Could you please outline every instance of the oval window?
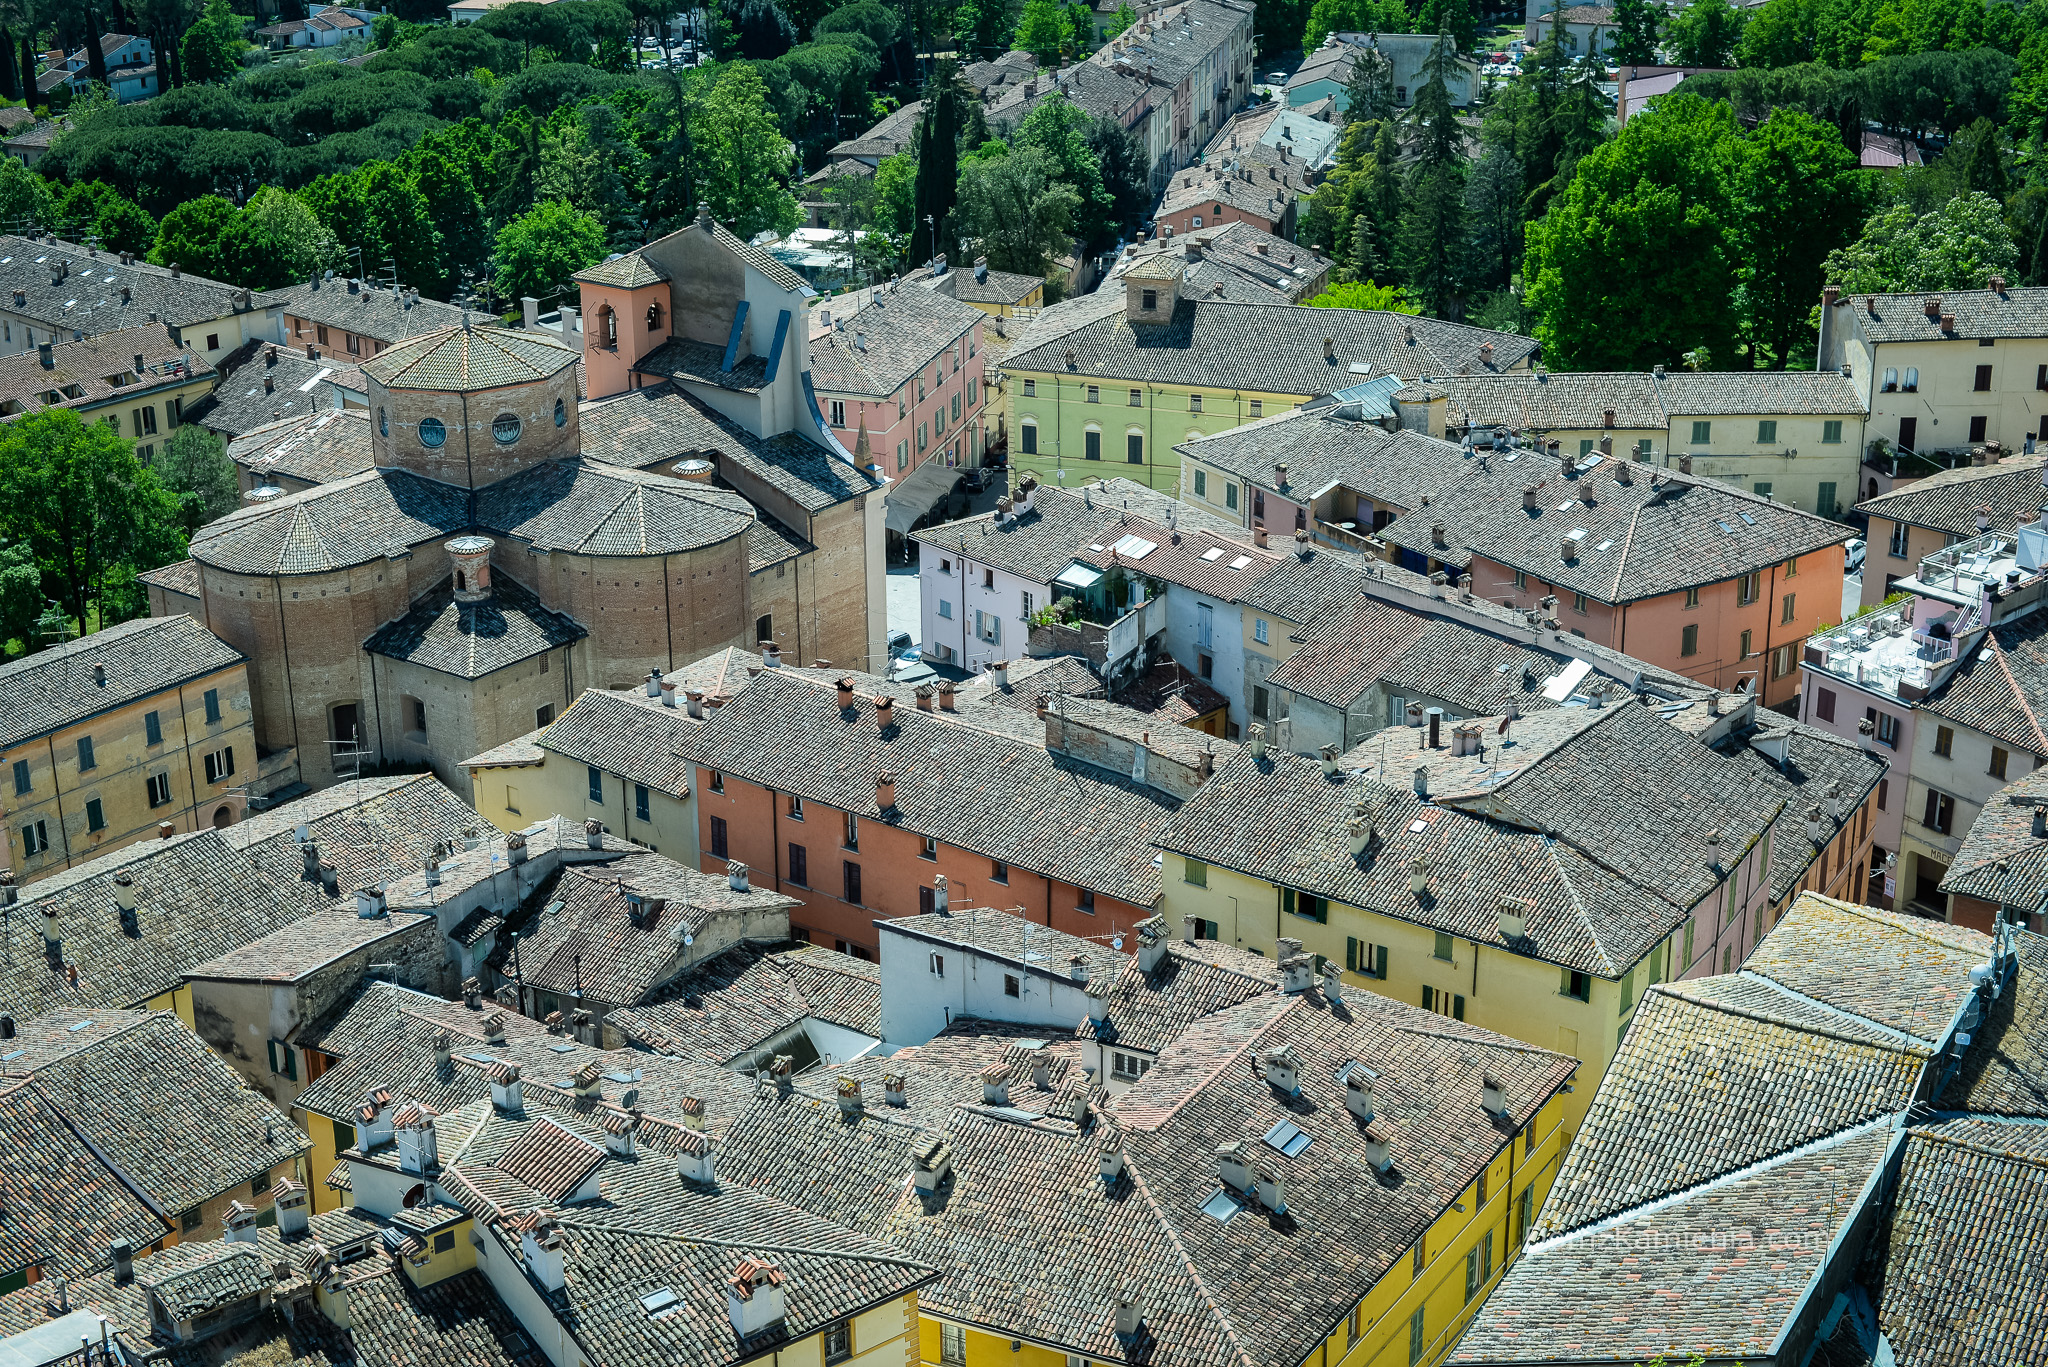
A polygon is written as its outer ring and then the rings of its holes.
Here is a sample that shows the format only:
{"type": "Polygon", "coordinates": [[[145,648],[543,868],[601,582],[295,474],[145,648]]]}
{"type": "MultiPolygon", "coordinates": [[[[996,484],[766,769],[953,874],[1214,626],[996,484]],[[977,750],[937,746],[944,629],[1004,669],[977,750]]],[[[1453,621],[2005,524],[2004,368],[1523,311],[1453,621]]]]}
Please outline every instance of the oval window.
{"type": "Polygon", "coordinates": [[[445,443],[446,429],[441,421],[430,416],[421,420],[417,428],[418,439],[423,446],[430,448],[439,448],[445,443]]]}
{"type": "Polygon", "coordinates": [[[521,422],[517,415],[509,412],[502,412],[493,419],[492,430],[494,438],[501,444],[511,445],[518,439],[521,431],[521,422]]]}
{"type": "Polygon", "coordinates": [[[558,398],[555,402],[554,409],[554,421],[556,426],[560,428],[565,426],[567,417],[565,404],[563,400],[558,398]]]}
{"type": "Polygon", "coordinates": [[[381,405],[378,410],[378,421],[380,436],[388,438],[389,432],[388,419],[386,411],[381,405]]]}

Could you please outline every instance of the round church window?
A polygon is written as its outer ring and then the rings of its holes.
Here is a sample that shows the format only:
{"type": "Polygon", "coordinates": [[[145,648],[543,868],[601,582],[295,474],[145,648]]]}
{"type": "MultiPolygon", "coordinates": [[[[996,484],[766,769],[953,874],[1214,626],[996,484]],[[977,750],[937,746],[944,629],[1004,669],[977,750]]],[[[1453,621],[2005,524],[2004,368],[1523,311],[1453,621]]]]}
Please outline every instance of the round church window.
{"type": "Polygon", "coordinates": [[[428,417],[421,420],[417,428],[418,438],[422,445],[429,448],[440,448],[446,441],[446,430],[444,424],[438,419],[428,417]]]}
{"type": "Polygon", "coordinates": [[[521,421],[516,414],[509,412],[502,412],[493,419],[492,432],[495,440],[501,444],[510,445],[517,441],[521,432],[521,421]]]}

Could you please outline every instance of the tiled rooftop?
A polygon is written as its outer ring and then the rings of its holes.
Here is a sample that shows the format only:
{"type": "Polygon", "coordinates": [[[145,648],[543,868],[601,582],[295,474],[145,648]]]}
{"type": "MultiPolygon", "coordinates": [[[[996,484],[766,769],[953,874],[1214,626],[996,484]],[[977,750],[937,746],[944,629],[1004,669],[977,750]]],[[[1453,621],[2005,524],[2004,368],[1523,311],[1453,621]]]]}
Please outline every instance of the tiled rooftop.
{"type": "MultiPolygon", "coordinates": [[[[368,411],[322,406],[272,419],[267,408],[261,422],[234,435],[228,446],[228,456],[267,484],[277,475],[319,485],[367,473],[375,468],[368,411]]],[[[201,420],[217,428],[215,419],[222,416],[217,410],[201,420]]]]}
{"type": "Polygon", "coordinates": [[[2048,886],[2048,834],[2035,834],[2035,824],[2048,806],[2048,768],[2040,768],[2006,788],[1985,803],[1958,850],[1941,885],[1941,890],[2031,912],[2039,905],[2042,889],[2048,886]]]}
{"type": "MultiPolygon", "coordinates": [[[[138,256],[124,263],[118,255],[48,238],[33,241],[15,235],[0,235],[0,296],[23,292],[27,303],[11,310],[43,329],[101,334],[136,327],[167,324],[187,327],[275,306],[271,296],[189,273],[151,265],[138,256]]],[[[43,125],[52,134],[62,131],[62,124],[43,125]]]]}
{"type": "MultiPolygon", "coordinates": [[[[269,299],[281,305],[287,315],[330,326],[388,344],[436,331],[463,325],[472,315],[462,307],[379,285],[373,281],[326,279],[287,286],[270,292],[269,299]]],[[[492,321],[486,316],[476,317],[479,325],[492,321]]]]}
{"type": "Polygon", "coordinates": [[[148,698],[244,662],[246,657],[187,615],[127,621],[0,665],[0,747],[10,748],[59,730],[91,716],[148,698]]]}
{"type": "MultiPolygon", "coordinates": [[[[1989,512],[1990,530],[2010,532],[2014,527],[2037,520],[2043,505],[2048,503],[2048,487],[2044,487],[2044,457],[2015,454],[1990,467],[1969,465],[1934,473],[1856,505],[1856,512],[1966,538],[1980,534],[1975,520],[1980,512],[1989,512]]],[[[2048,289],[2038,292],[2048,299],[2048,289]]]]}
{"type": "Polygon", "coordinates": [[[437,329],[398,342],[362,365],[365,375],[388,388],[471,392],[536,381],[552,375],[577,361],[577,351],[539,333],[493,327],[476,328],[464,322],[457,326],[440,325],[437,329]]]}
{"type": "Polygon", "coordinates": [[[365,651],[420,665],[461,679],[473,679],[578,641],[588,634],[572,617],[546,608],[537,596],[506,574],[495,576],[491,598],[474,604],[456,601],[452,575],[412,603],[406,612],[372,633],[364,642],[365,651]]]}
{"type": "Polygon", "coordinates": [[[115,405],[127,397],[211,376],[212,368],[205,358],[174,342],[161,324],[130,327],[86,336],[83,340],[58,342],[51,350],[51,365],[45,366],[36,347],[0,359],[0,400],[11,401],[10,413],[31,412],[46,408],[115,405]]]}
{"type": "Polygon", "coordinates": [[[987,316],[978,309],[938,291],[919,288],[913,283],[910,288],[875,287],[833,300],[812,314],[814,321],[830,313],[830,326],[814,328],[809,349],[813,382],[819,393],[881,399],[894,397],[953,350],[987,316]]]}
{"type": "Polygon", "coordinates": [[[637,1045],[663,1053],[706,1058],[723,1065],[752,1054],[803,1021],[814,1018],[879,1039],[880,976],[875,965],[814,945],[767,953],[745,944],[728,950],[664,986],[644,1004],[611,1013],[606,1022],[637,1045]]]}

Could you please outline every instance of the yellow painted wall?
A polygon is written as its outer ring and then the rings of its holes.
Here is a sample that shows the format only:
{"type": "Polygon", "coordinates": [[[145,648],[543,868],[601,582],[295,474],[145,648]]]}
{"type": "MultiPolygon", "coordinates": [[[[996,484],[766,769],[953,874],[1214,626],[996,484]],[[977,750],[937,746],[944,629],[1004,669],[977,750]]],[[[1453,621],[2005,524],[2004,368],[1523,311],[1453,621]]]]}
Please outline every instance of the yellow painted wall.
{"type": "Polygon", "coordinates": [[[145,1005],[147,1009],[169,1011],[175,1013],[185,1026],[196,1034],[192,992],[189,984],[182,984],[171,992],[150,1000],[145,1005]]]}
{"type": "Polygon", "coordinates": [[[352,1204],[349,1192],[338,1192],[326,1185],[326,1179],[333,1170],[342,1148],[353,1146],[353,1138],[346,1145],[338,1144],[334,1123],[329,1117],[311,1113],[301,1113],[300,1122],[314,1145],[308,1160],[308,1185],[314,1212],[320,1213],[352,1204]]]}
{"type": "Polygon", "coordinates": [[[472,768],[472,801],[479,814],[503,831],[519,830],[558,814],[577,822],[597,816],[612,834],[639,843],[693,869],[699,865],[698,821],[694,796],[680,799],[649,786],[648,821],[638,820],[632,780],[608,771],[603,777],[604,802],[590,800],[587,765],[562,755],[548,754],[542,763],[515,768],[472,768]],[[508,788],[516,802],[508,806],[508,788]]]}
{"type": "MultiPolygon", "coordinates": [[[[852,1357],[839,1360],[865,1367],[895,1367],[915,1361],[913,1353],[919,1341],[920,1324],[918,1298],[913,1292],[855,1317],[852,1326],[852,1357]]],[[[750,1361],[745,1367],[822,1367],[824,1359],[823,1336],[816,1334],[750,1361]]]]}
{"type": "Polygon", "coordinates": [[[1773,500],[1834,517],[1856,503],[1862,448],[1863,420],[1861,415],[1687,414],[1670,412],[1669,464],[1676,466],[1679,456],[1693,456],[1693,474],[1715,478],[1753,492],[1766,492],[1773,500]],[[1694,422],[1708,422],[1708,441],[1693,442],[1694,422]],[[1760,422],[1776,422],[1775,436],[1769,441],[1760,440],[1760,422]],[[1841,423],[1837,441],[1825,441],[1827,422],[1841,423]],[[1834,499],[1830,508],[1820,506],[1825,491],[1834,499]],[[1823,482],[1833,489],[1822,491],[1823,482]]]}
{"type": "Polygon", "coordinates": [[[1035,474],[1046,483],[1075,485],[1097,478],[1126,477],[1167,492],[1179,489],[1181,458],[1174,448],[1192,439],[1216,435],[1254,420],[1251,406],[1256,401],[1268,417],[1293,409],[1310,396],[1111,380],[1016,369],[1007,373],[1011,467],[1035,474]],[[1126,434],[1135,427],[1146,437],[1142,464],[1128,463],[1126,434]],[[1102,435],[1100,461],[1086,460],[1085,431],[1094,425],[1102,435]],[[1028,421],[1037,424],[1037,453],[1026,455],[1023,425],[1028,421]],[[1135,387],[1140,393],[1140,404],[1132,408],[1127,395],[1135,387]],[[1097,386],[1099,402],[1087,402],[1089,385],[1097,386]],[[1192,397],[1201,398],[1201,412],[1192,411],[1192,397]]]}
{"type": "Polygon", "coordinates": [[[2036,387],[2040,364],[2048,363],[2048,340],[2040,337],[1999,338],[1984,347],[1973,337],[1955,339],[1881,343],[1874,352],[1860,341],[1849,341],[1848,348],[1854,378],[1872,390],[1868,436],[1897,443],[1901,417],[1917,418],[1916,449],[1927,452],[1969,449],[1971,417],[1986,417],[1985,437],[2018,450],[2027,434],[2039,434],[2042,417],[2048,414],[2048,392],[2036,387]],[[1976,368],[1982,364],[1993,367],[1989,391],[1975,390],[1976,368]],[[1903,384],[1908,367],[1920,371],[1917,391],[1905,392],[1903,384]],[[1882,380],[1886,369],[1897,372],[1901,387],[1885,393],[1882,380]]]}
{"type": "Polygon", "coordinates": [[[1332,902],[1326,924],[1279,912],[1277,892],[1273,884],[1213,865],[1205,866],[1206,887],[1187,882],[1183,857],[1169,852],[1162,870],[1162,913],[1171,926],[1190,914],[1217,923],[1219,939],[1270,955],[1279,936],[1301,940],[1305,950],[1344,965],[1348,938],[1388,948],[1388,978],[1345,972],[1346,987],[1371,991],[1419,1006],[1424,986],[1465,999],[1465,1022],[1580,1059],[1583,1065],[1562,1107],[1566,1134],[1575,1133],[1645,985],[1663,977],[1669,959],[1654,952],[1655,972],[1639,964],[1626,1010],[1622,1007],[1622,982],[1592,976],[1589,1001],[1566,996],[1560,966],[1453,936],[1449,961],[1436,958],[1436,933],[1422,925],[1332,902]]]}
{"type": "Polygon", "coordinates": [[[423,1251],[404,1260],[406,1274],[415,1286],[423,1288],[460,1273],[474,1269],[477,1265],[476,1248],[471,1238],[472,1222],[464,1220],[448,1229],[426,1237],[423,1251]],[[453,1234],[453,1242],[451,1248],[436,1252],[435,1244],[442,1234],[453,1234]]]}

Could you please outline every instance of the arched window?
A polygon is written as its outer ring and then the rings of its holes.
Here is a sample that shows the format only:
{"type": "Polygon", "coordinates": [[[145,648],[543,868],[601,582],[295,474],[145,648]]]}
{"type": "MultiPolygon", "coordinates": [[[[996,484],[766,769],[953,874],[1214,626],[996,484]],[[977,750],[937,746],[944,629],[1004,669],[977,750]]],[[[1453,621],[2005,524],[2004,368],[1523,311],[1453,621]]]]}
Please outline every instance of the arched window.
{"type": "Polygon", "coordinates": [[[558,428],[565,427],[567,414],[564,400],[558,398],[554,405],[554,423],[558,428]]]}
{"type": "Polygon", "coordinates": [[[1917,392],[1919,377],[1917,367],[1908,367],[1905,372],[1903,388],[1905,392],[1917,392]]]}
{"type": "Polygon", "coordinates": [[[660,303],[658,301],[649,303],[646,313],[647,328],[649,332],[658,331],[661,324],[662,311],[660,303]]]}
{"type": "Polygon", "coordinates": [[[618,341],[617,314],[610,306],[606,305],[600,310],[600,327],[604,345],[607,350],[617,351],[618,341]]]}

